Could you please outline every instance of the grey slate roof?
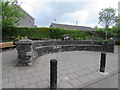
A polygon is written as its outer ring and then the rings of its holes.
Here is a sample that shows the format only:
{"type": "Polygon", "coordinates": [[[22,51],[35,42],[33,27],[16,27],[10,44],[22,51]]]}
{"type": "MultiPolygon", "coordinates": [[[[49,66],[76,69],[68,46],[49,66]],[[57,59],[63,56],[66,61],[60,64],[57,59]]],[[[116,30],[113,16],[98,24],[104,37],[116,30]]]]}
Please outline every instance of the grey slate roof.
{"type": "Polygon", "coordinates": [[[94,29],[90,27],[82,26],[71,25],[61,24],[51,23],[50,27],[61,28],[74,29],[85,31],[96,31],[94,29]]]}

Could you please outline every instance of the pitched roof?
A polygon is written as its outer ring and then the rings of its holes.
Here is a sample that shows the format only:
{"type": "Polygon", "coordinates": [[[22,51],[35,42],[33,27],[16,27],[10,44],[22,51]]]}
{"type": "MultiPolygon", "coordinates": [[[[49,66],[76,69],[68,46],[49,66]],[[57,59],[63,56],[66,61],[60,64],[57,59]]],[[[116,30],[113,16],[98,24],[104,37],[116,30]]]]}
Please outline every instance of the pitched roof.
{"type": "Polygon", "coordinates": [[[94,29],[90,27],[82,26],[71,25],[61,24],[51,23],[50,27],[62,28],[75,29],[85,31],[96,31],[94,29]]]}
{"type": "Polygon", "coordinates": [[[35,19],[31,16],[24,10],[19,6],[15,4],[13,4],[17,7],[27,15],[33,19],[33,20],[35,19]]]}

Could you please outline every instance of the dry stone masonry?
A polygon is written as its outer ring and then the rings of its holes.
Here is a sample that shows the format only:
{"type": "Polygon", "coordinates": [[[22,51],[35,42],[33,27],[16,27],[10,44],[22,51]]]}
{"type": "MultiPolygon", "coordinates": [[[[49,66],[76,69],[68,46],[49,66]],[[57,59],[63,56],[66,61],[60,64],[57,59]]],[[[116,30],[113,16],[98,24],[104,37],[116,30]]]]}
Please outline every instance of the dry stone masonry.
{"type": "Polygon", "coordinates": [[[17,47],[18,58],[17,60],[19,64],[26,65],[31,65],[32,63],[36,58],[45,54],[53,53],[58,52],[74,51],[83,51],[81,50],[88,51],[92,51],[107,52],[114,52],[114,42],[113,40],[101,42],[99,41],[93,41],[77,40],[35,40],[33,41],[29,39],[26,37],[25,39],[19,40],[16,49],[17,47]]]}

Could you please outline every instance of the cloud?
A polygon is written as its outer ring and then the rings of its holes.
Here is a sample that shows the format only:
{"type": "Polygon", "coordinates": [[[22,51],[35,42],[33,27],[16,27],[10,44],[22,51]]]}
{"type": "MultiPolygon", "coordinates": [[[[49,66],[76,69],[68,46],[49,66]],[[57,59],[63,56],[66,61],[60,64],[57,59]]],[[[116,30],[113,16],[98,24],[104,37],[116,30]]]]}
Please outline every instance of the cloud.
{"type": "Polygon", "coordinates": [[[83,23],[85,23],[87,21],[88,17],[88,12],[85,10],[79,10],[81,11],[77,11],[69,13],[68,13],[60,17],[61,21],[59,22],[64,22],[62,21],[67,22],[69,22],[65,24],[68,24],[70,22],[72,23],[70,24],[75,24],[77,20],[78,24],[83,23]],[[65,20],[65,18],[66,18],[66,19],[65,20]]]}
{"type": "Polygon", "coordinates": [[[75,24],[75,23],[77,20],[79,25],[92,26],[92,27],[96,25],[98,21],[98,15],[99,11],[103,8],[114,7],[112,8],[117,8],[118,6],[118,2],[119,0],[88,0],[57,0],[19,0],[19,2],[22,2],[21,7],[27,12],[34,18],[35,18],[35,24],[38,26],[49,26],[52,21],[53,23],[55,18],[57,21],[55,22],[60,23],[71,24],[75,24]]]}

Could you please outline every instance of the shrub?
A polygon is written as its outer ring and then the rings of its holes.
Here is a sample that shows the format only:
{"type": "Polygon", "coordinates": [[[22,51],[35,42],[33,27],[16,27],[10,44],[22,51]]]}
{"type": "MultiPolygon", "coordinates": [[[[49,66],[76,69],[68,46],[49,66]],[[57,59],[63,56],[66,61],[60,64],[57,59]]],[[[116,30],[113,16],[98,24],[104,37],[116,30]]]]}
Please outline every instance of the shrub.
{"type": "MultiPolygon", "coordinates": [[[[120,34],[118,33],[120,33],[120,29],[115,27],[111,27],[113,28],[108,28],[107,33],[108,33],[107,36],[109,39],[111,37],[116,38],[120,38],[120,34]]],[[[105,38],[106,29],[104,28],[97,28],[95,32],[94,30],[94,33],[96,37],[100,37],[105,38]]]]}
{"type": "Polygon", "coordinates": [[[70,29],[56,28],[47,28],[43,27],[39,28],[33,27],[15,27],[17,28],[13,28],[12,30],[5,31],[7,30],[3,30],[3,40],[9,40],[7,39],[12,40],[13,40],[13,37],[19,37],[17,36],[22,37],[27,36],[29,38],[34,40],[43,39],[49,38],[54,39],[61,39],[62,35],[67,34],[68,34],[72,37],[70,38],[77,39],[82,39],[91,37],[90,34],[86,33],[88,32],[83,31],[70,29]]]}
{"type": "Polygon", "coordinates": [[[115,45],[120,45],[120,40],[115,40],[115,45]]]}
{"type": "Polygon", "coordinates": [[[13,36],[12,35],[13,44],[16,44],[20,39],[24,39],[24,37],[18,36],[17,37],[13,36]]]}

